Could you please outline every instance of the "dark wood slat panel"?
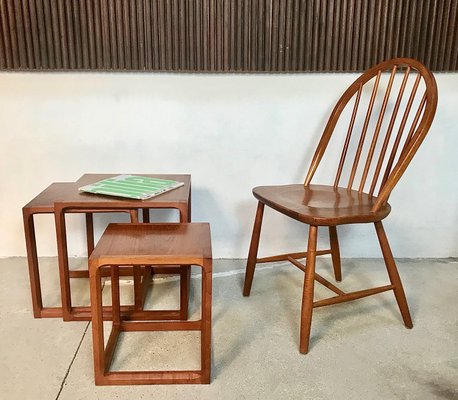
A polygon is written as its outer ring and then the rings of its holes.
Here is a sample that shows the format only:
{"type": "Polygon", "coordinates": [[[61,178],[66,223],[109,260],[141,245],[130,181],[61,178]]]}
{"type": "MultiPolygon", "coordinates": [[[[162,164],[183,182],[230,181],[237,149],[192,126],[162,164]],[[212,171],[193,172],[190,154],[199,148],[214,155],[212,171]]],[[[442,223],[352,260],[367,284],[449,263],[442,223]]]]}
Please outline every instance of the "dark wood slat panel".
{"type": "Polygon", "coordinates": [[[380,61],[394,57],[416,57],[434,71],[456,71],[458,67],[458,0],[382,0],[378,1],[360,0],[71,0],[0,0],[0,70],[96,70],[199,71],[268,71],[361,71],[380,61]]]}

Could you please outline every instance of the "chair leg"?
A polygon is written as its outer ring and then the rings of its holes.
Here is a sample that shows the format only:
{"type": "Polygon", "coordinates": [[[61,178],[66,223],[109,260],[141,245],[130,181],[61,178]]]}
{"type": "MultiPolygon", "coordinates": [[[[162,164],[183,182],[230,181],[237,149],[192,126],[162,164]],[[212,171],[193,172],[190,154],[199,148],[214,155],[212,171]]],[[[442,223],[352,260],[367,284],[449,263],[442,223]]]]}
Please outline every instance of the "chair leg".
{"type": "Polygon", "coordinates": [[[316,256],[317,238],[318,226],[310,226],[308,242],[308,251],[306,261],[306,269],[303,289],[303,293],[301,315],[300,338],[300,353],[307,353],[309,348],[309,342],[313,309],[314,287],[315,268],[316,256]]]}
{"type": "Polygon", "coordinates": [[[340,282],[342,280],[341,265],[339,246],[336,226],[329,226],[329,233],[331,252],[333,267],[334,271],[335,279],[340,282]]]}
{"type": "Polygon", "coordinates": [[[394,292],[404,323],[407,328],[412,328],[413,326],[406,298],[400,277],[389,245],[388,240],[381,221],[379,221],[374,223],[378,238],[382,251],[391,284],[394,286],[394,292]]]}
{"type": "Polygon", "coordinates": [[[250,247],[248,257],[244,284],[243,295],[248,297],[250,294],[256,264],[262,221],[264,208],[264,204],[258,201],[258,205],[252,235],[250,247]]]}

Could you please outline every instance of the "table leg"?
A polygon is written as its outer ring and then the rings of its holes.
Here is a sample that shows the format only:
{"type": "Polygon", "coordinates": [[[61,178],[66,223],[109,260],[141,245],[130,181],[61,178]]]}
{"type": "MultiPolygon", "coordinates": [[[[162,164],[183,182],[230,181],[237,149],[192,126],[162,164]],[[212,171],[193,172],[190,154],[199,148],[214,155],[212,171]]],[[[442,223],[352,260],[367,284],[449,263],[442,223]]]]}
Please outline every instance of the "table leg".
{"type": "Polygon", "coordinates": [[[64,208],[55,208],[55,217],[56,231],[58,255],[59,270],[61,291],[62,312],[63,320],[68,321],[72,320],[71,317],[71,311],[72,307],[71,300],[70,275],[68,261],[68,255],[66,231],[65,216],[64,208]]]}
{"type": "Polygon", "coordinates": [[[87,247],[87,251],[88,259],[94,249],[94,230],[93,217],[93,213],[85,213],[86,225],[86,231],[87,247]]]}
{"type": "MultiPolygon", "coordinates": [[[[191,265],[182,265],[180,268],[180,320],[187,320],[188,318],[190,290],[191,272],[191,265]]],[[[180,222],[190,222],[190,203],[188,203],[188,206],[179,209],[180,215],[180,222]]]]}
{"type": "Polygon", "coordinates": [[[33,214],[24,209],[23,212],[24,229],[25,235],[28,263],[32,300],[33,313],[35,318],[41,318],[41,312],[43,308],[42,299],[40,279],[37,252],[35,232],[34,222],[34,218],[33,214]]]}
{"type": "Polygon", "coordinates": [[[201,340],[201,359],[202,383],[210,383],[211,377],[211,324],[212,302],[212,259],[208,260],[205,260],[202,270],[202,295],[201,340]]]}
{"type": "MultiPolygon", "coordinates": [[[[134,292],[134,306],[135,310],[142,310],[143,308],[142,282],[142,266],[133,266],[133,270],[134,292]]],[[[138,210],[130,210],[130,215],[131,223],[139,223],[138,210]]]]}

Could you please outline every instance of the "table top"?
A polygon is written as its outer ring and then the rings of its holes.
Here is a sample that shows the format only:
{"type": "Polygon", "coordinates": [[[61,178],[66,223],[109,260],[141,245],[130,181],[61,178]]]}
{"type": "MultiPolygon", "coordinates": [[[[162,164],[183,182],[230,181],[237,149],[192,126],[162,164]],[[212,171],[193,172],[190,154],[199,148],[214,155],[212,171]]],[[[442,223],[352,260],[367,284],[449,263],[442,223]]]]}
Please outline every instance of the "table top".
{"type": "Polygon", "coordinates": [[[76,207],[97,208],[137,208],[173,208],[179,204],[188,204],[190,195],[191,176],[187,174],[132,174],[162,179],[169,179],[184,182],[183,186],[149,199],[145,200],[127,199],[81,192],[77,188],[111,177],[116,176],[121,174],[84,174],[75,182],[61,182],[53,183],[23,207],[30,212],[37,213],[54,213],[54,203],[67,203],[72,206],[76,207]]]}
{"type": "Polygon", "coordinates": [[[212,255],[211,246],[210,227],[208,223],[186,223],[182,224],[174,223],[137,224],[129,223],[113,223],[108,226],[91,255],[90,260],[96,260],[99,265],[108,265],[111,259],[114,265],[122,265],[130,263],[137,265],[148,260],[152,263],[168,264],[178,262],[189,263],[193,260],[211,259],[212,255]]]}

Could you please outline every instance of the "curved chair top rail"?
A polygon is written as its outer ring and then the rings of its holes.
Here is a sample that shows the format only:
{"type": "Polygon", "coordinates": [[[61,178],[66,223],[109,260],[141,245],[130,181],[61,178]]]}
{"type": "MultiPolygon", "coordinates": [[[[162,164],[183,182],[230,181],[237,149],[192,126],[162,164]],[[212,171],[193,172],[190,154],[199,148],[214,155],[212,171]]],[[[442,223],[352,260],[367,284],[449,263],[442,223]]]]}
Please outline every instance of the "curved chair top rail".
{"type": "Polygon", "coordinates": [[[378,198],[372,210],[377,211],[388,199],[391,192],[403,174],[425,137],[432,123],[437,105],[437,87],[433,74],[421,63],[416,60],[407,58],[397,58],[377,64],[363,74],[346,90],[337,103],[332,112],[313,157],[304,185],[309,185],[321,161],[341,116],[344,110],[351,105],[353,99],[353,106],[349,111],[348,127],[345,123],[347,133],[341,154],[333,187],[338,187],[341,180],[344,167],[349,168],[347,190],[356,189],[362,194],[367,186],[369,195],[374,196],[378,186],[378,198]],[[362,94],[372,83],[366,111],[364,107],[360,108],[362,94]],[[385,89],[380,86],[382,74],[387,72],[390,74],[385,89]],[[354,156],[350,157],[350,142],[355,146],[354,156]],[[360,127],[354,123],[358,119],[360,127]],[[378,107],[373,106],[378,103],[378,107]]]}

